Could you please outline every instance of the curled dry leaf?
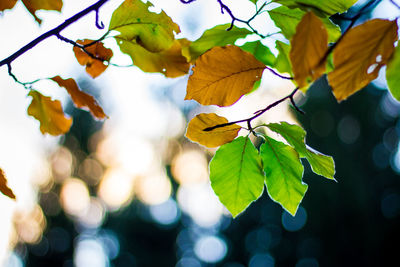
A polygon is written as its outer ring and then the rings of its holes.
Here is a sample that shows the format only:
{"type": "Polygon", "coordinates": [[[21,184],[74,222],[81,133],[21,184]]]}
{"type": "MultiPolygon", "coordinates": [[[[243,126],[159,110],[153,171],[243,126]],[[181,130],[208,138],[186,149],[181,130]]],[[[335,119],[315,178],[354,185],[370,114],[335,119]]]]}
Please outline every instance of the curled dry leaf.
{"type": "Polygon", "coordinates": [[[83,45],[93,44],[84,48],[89,53],[87,53],[80,48],[76,46],[73,47],[73,49],[75,56],[78,61],[80,65],[86,66],[86,71],[91,77],[95,78],[104,72],[108,66],[104,64],[105,61],[109,61],[113,55],[112,49],[105,48],[102,42],[96,42],[92,40],[87,39],[83,40],[78,40],[77,43],[83,45]]]}
{"type": "Polygon", "coordinates": [[[50,79],[54,80],[60,87],[64,87],[66,89],[75,105],[79,108],[87,108],[92,114],[92,115],[98,119],[103,119],[107,117],[103,110],[94,98],[94,97],[80,90],[75,80],[71,78],[67,79],[63,79],[59,76],[56,76],[50,79]]]}
{"type": "Polygon", "coordinates": [[[7,182],[7,180],[2,169],[0,167],[0,192],[12,199],[16,199],[16,197],[12,190],[8,187],[7,182]]]}
{"type": "Polygon", "coordinates": [[[187,92],[185,100],[193,99],[203,105],[207,105],[230,106],[240,99],[244,95],[252,91],[255,82],[261,79],[265,66],[262,62],[258,61],[253,55],[236,46],[226,46],[224,47],[215,47],[202,55],[196,61],[195,67],[193,69],[193,73],[189,78],[187,88],[187,92]]]}
{"type": "Polygon", "coordinates": [[[239,125],[235,124],[224,127],[219,128],[209,131],[204,131],[204,129],[210,127],[221,124],[227,123],[229,121],[225,118],[217,115],[218,114],[212,113],[207,114],[203,113],[193,118],[189,123],[187,128],[186,137],[193,141],[198,143],[207,147],[217,147],[232,141],[237,137],[238,133],[241,128],[239,125]]]}
{"type": "Polygon", "coordinates": [[[28,10],[39,24],[40,24],[42,20],[35,15],[37,14],[35,14],[37,10],[50,10],[61,11],[63,4],[62,0],[50,0],[52,1],[46,0],[22,0],[22,1],[28,10]]]}
{"type": "Polygon", "coordinates": [[[31,90],[28,95],[32,97],[32,101],[27,110],[28,115],[32,116],[37,119],[40,123],[40,130],[42,134],[47,133],[54,136],[63,134],[69,131],[72,124],[72,118],[66,117],[63,111],[62,107],[61,102],[57,100],[53,100],[52,101],[50,97],[44,96],[35,90],[31,90]]]}
{"type": "Polygon", "coordinates": [[[0,3],[0,11],[4,11],[6,9],[12,9],[14,7],[18,0],[1,0],[0,3]]]}

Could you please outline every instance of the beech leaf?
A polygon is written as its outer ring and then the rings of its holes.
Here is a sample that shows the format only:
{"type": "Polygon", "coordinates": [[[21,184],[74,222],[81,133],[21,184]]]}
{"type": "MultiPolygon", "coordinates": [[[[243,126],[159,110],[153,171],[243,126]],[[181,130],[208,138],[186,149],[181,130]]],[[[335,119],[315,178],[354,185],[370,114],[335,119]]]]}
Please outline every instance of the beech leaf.
{"type": "Polygon", "coordinates": [[[115,30],[119,32],[118,38],[137,44],[151,52],[159,52],[170,48],[174,41],[174,32],[179,34],[180,30],[179,27],[163,10],[159,13],[150,12],[148,9],[153,6],[150,2],[144,3],[140,0],[126,0],[113,12],[109,27],[109,30],[115,30]]]}
{"type": "Polygon", "coordinates": [[[50,79],[54,80],[60,87],[64,87],[67,91],[75,105],[79,108],[87,108],[92,114],[92,115],[98,119],[103,119],[107,117],[103,110],[94,98],[94,97],[80,90],[75,80],[71,78],[67,79],[63,79],[59,76],[56,76],[50,79]]]}
{"type": "Polygon", "coordinates": [[[279,53],[276,58],[274,66],[280,73],[288,73],[291,75],[293,74],[291,65],[289,57],[290,49],[291,51],[291,46],[285,43],[278,40],[277,42],[276,40],[276,48],[279,52],[279,53]]]}
{"type": "Polygon", "coordinates": [[[264,64],[256,59],[253,55],[243,50],[236,46],[226,46],[224,47],[215,47],[198,58],[193,69],[193,73],[189,78],[187,88],[187,92],[185,100],[193,99],[203,105],[209,105],[228,106],[233,104],[243,96],[251,91],[255,82],[261,79],[262,73],[265,68],[264,64]]]}
{"type": "Polygon", "coordinates": [[[368,21],[349,30],[342,40],[333,51],[333,62],[335,67],[334,71],[328,74],[328,80],[330,85],[337,100],[341,101],[363,88],[378,76],[379,71],[388,61],[391,57],[394,50],[394,43],[397,39],[397,22],[380,19],[374,19],[368,21]]]}
{"type": "Polygon", "coordinates": [[[0,192],[12,199],[16,200],[16,197],[12,190],[8,187],[7,182],[7,180],[4,173],[2,169],[0,167],[0,192]]]}
{"type": "Polygon", "coordinates": [[[66,117],[63,111],[60,101],[56,100],[51,100],[51,97],[44,96],[37,91],[31,90],[28,95],[32,97],[32,101],[27,110],[28,115],[32,116],[37,119],[40,123],[40,130],[43,134],[47,133],[54,136],[63,134],[69,131],[72,124],[72,118],[66,117]]]}
{"type": "MultiPolygon", "coordinates": [[[[80,65],[86,66],[86,72],[94,78],[98,77],[101,74],[105,71],[108,66],[104,64],[104,61],[109,61],[113,55],[112,49],[105,48],[102,42],[97,42],[92,45],[85,47],[85,50],[97,58],[94,58],[78,47],[74,45],[73,49],[75,56],[78,61],[80,65]]],[[[94,42],[93,40],[86,39],[84,40],[77,40],[76,42],[81,45],[85,45],[90,44],[94,42]]]]}
{"type": "Polygon", "coordinates": [[[39,10],[48,10],[61,11],[63,4],[62,0],[50,0],[52,1],[46,0],[22,0],[23,3],[38,23],[40,24],[42,20],[36,16],[36,11],[39,10]]]}
{"type": "Polygon", "coordinates": [[[295,80],[300,88],[305,87],[308,83],[313,81],[320,77],[325,71],[325,64],[320,64],[320,62],[328,48],[328,34],[321,20],[312,12],[308,12],[304,16],[296,28],[296,32],[291,41],[291,49],[289,55],[291,62],[295,80]],[[307,79],[311,76],[311,80],[307,79]]]}
{"type": "Polygon", "coordinates": [[[260,197],[264,188],[264,174],[262,169],[261,160],[257,150],[248,137],[239,137],[233,141],[220,147],[213,158],[210,163],[210,179],[212,188],[224,206],[229,210],[233,217],[235,217],[244,210],[254,201],[260,197]]]}
{"type": "Polygon", "coordinates": [[[210,127],[221,124],[227,123],[229,121],[225,118],[217,115],[218,114],[212,113],[207,114],[203,113],[193,118],[189,123],[187,129],[186,133],[186,137],[193,141],[198,143],[207,147],[217,147],[232,141],[237,137],[238,133],[242,126],[235,124],[223,127],[217,128],[213,130],[209,131],[204,131],[204,129],[210,127]]]}
{"type": "Polygon", "coordinates": [[[287,211],[294,216],[307,190],[308,186],[302,182],[303,170],[303,166],[300,161],[298,153],[292,148],[265,135],[265,143],[260,146],[260,153],[263,163],[265,175],[265,180],[269,196],[275,201],[279,203],[287,211]]]}
{"type": "Polygon", "coordinates": [[[250,53],[254,55],[256,59],[268,66],[274,66],[274,64],[276,60],[276,58],[269,48],[261,43],[261,41],[255,41],[251,42],[248,42],[241,46],[240,47],[241,49],[250,53]]]}
{"type": "Polygon", "coordinates": [[[346,11],[353,5],[358,1],[356,0],[323,0],[325,1],[317,0],[273,0],[273,1],[292,8],[301,8],[308,11],[311,7],[315,11],[320,13],[320,15],[330,16],[337,13],[341,13],[346,11]]]}
{"type": "Polygon", "coordinates": [[[390,91],[393,97],[398,101],[400,101],[400,77],[399,73],[400,67],[400,47],[398,44],[397,46],[394,53],[392,58],[389,62],[386,71],[386,76],[388,88],[390,91]]]}
{"type": "Polygon", "coordinates": [[[0,11],[3,11],[7,9],[12,9],[14,7],[18,0],[1,0],[0,3],[0,11]]]}

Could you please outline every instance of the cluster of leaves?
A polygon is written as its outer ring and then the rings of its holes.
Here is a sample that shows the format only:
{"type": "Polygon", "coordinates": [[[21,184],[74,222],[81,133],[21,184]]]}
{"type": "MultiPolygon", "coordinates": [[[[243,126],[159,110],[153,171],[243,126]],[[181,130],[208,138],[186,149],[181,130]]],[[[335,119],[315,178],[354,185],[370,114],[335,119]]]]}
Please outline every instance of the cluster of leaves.
{"type": "MultiPolygon", "coordinates": [[[[266,1],[248,0],[256,5],[256,14],[248,20],[238,19],[221,0],[216,0],[222,12],[230,16],[231,24],[218,25],[208,30],[197,40],[177,39],[180,28],[163,10],[159,13],[148,11],[152,5],[148,0],[146,4],[140,0],[125,0],[113,13],[106,33],[98,40],[71,40],[61,36],[60,31],[92,11],[96,13],[96,27],[103,30],[104,25],[98,22],[98,10],[107,0],[101,0],[37,39],[37,43],[53,35],[73,45],[73,50],[78,61],[90,76],[96,78],[110,66],[113,51],[103,46],[102,39],[114,38],[121,51],[131,57],[133,64],[145,72],[156,72],[172,78],[188,74],[192,65],[192,73],[188,80],[186,100],[192,99],[203,105],[216,105],[222,107],[233,105],[244,95],[250,93],[261,79],[264,71],[268,70],[280,78],[292,80],[295,88],[291,94],[254,113],[250,118],[232,122],[213,113],[198,115],[189,122],[186,135],[189,139],[207,147],[219,147],[210,164],[210,180],[215,193],[231,213],[235,217],[262,194],[265,184],[270,197],[294,216],[308,186],[302,181],[303,165],[299,158],[306,158],[314,172],[334,181],[335,169],[333,159],[310,148],[305,144],[305,132],[301,127],[283,122],[252,126],[251,121],[286,100],[290,100],[296,110],[302,112],[295,103],[294,96],[299,90],[305,92],[312,83],[326,73],[335,96],[339,102],[360,90],[377,77],[381,68],[388,64],[387,77],[389,88],[396,99],[400,100],[400,80],[395,73],[400,64],[400,53],[394,44],[397,40],[397,22],[381,19],[374,19],[353,27],[363,11],[377,1],[368,1],[353,18],[346,18],[351,24],[343,31],[329,19],[333,15],[346,12],[357,0],[278,0],[266,1]],[[251,24],[252,20],[262,12],[267,12],[284,37],[276,42],[277,57],[261,40],[270,36],[260,34],[251,24]],[[252,34],[259,36],[259,40],[246,43],[240,47],[234,45],[237,40],[252,34]],[[268,129],[283,138],[286,142],[278,141],[267,135],[264,129],[268,129]],[[256,147],[248,137],[252,134],[262,139],[261,145],[256,147]],[[242,129],[249,131],[247,135],[237,137],[242,129]],[[243,23],[247,28],[238,28],[235,23],[243,23]],[[271,9],[267,9],[270,3],[279,3],[271,9]],[[238,123],[247,123],[246,129],[238,123]]],[[[40,121],[40,132],[55,135],[67,133],[73,120],[65,115],[59,101],[50,99],[32,88],[33,83],[20,83],[11,70],[11,64],[14,59],[34,46],[23,48],[14,55],[0,62],[0,67],[7,64],[10,76],[29,90],[28,95],[33,98],[27,113],[40,121]]],[[[90,95],[80,90],[73,78],[66,79],[56,76],[49,79],[66,89],[76,107],[89,110],[96,119],[103,119],[107,117],[95,99],[90,95]]],[[[62,0],[44,1],[22,1],[40,23],[34,12],[39,9],[61,10],[62,0]]],[[[0,11],[13,6],[17,0],[7,0],[0,3],[0,11]]],[[[196,0],[179,0],[186,5],[196,0]]]]}

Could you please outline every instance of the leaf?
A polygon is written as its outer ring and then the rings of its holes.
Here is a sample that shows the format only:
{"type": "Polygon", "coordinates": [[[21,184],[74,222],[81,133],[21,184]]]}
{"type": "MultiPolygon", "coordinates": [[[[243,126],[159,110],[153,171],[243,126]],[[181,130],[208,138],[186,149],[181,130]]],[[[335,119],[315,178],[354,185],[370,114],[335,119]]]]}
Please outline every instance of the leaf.
{"type": "Polygon", "coordinates": [[[233,104],[241,98],[245,94],[251,91],[255,82],[261,79],[262,73],[266,66],[259,61],[251,54],[242,50],[236,46],[226,46],[224,47],[215,47],[199,57],[193,70],[193,74],[189,78],[187,88],[187,92],[185,100],[193,99],[203,105],[209,105],[228,106],[233,104]]]}
{"type": "Polygon", "coordinates": [[[279,203],[284,209],[294,216],[307,190],[308,186],[302,182],[303,170],[303,166],[296,151],[291,147],[266,136],[265,137],[265,143],[261,145],[260,152],[264,168],[266,185],[269,196],[275,201],[279,203]]]}
{"type": "Polygon", "coordinates": [[[400,47],[398,44],[392,58],[389,62],[386,71],[386,76],[388,87],[392,95],[396,100],[400,101],[400,77],[399,73],[400,67],[400,47]]]}
{"type": "Polygon", "coordinates": [[[279,52],[274,65],[277,70],[281,73],[288,73],[292,76],[292,69],[291,64],[289,58],[290,49],[291,49],[290,45],[280,41],[276,41],[276,48],[279,52]]]}
{"type": "Polygon", "coordinates": [[[28,115],[32,116],[37,119],[40,123],[40,130],[42,134],[47,133],[55,136],[63,134],[69,131],[72,124],[72,118],[67,118],[64,113],[62,109],[61,102],[57,100],[53,100],[52,101],[50,97],[44,96],[35,90],[31,90],[28,95],[33,97],[32,101],[28,108],[28,115]]]}
{"type": "Polygon", "coordinates": [[[228,24],[224,24],[222,25],[218,25],[211,29],[206,30],[200,38],[193,42],[183,51],[183,55],[187,58],[188,62],[193,62],[201,55],[210,49],[216,46],[224,46],[230,44],[234,44],[237,39],[243,38],[252,33],[254,33],[244,28],[239,28],[235,26],[229,31],[226,30],[232,25],[228,24]]]}
{"type": "Polygon", "coordinates": [[[0,167],[0,192],[12,199],[16,200],[16,197],[12,190],[8,187],[7,182],[7,180],[2,169],[0,167]]]}
{"type": "Polygon", "coordinates": [[[218,115],[214,113],[210,113],[208,114],[202,113],[193,118],[189,123],[187,129],[186,133],[186,137],[193,141],[198,143],[207,147],[217,147],[232,141],[237,137],[238,133],[242,126],[235,124],[223,127],[217,128],[213,130],[209,131],[204,131],[204,129],[210,127],[221,124],[228,123],[227,119],[218,115]]]}
{"type": "Polygon", "coordinates": [[[98,119],[103,119],[107,117],[103,110],[94,98],[94,97],[80,90],[75,80],[71,78],[67,79],[63,79],[59,76],[56,76],[50,79],[54,80],[60,87],[64,87],[67,91],[75,105],[79,108],[87,108],[92,114],[92,115],[98,119]]]}
{"type": "Polygon", "coordinates": [[[346,11],[353,5],[358,1],[356,0],[323,0],[325,1],[317,0],[273,0],[273,1],[281,4],[290,8],[299,8],[303,9],[307,11],[311,8],[320,13],[321,15],[330,16],[337,13],[341,13],[346,11]]]}
{"type": "MultiPolygon", "coordinates": [[[[296,27],[306,13],[298,8],[291,9],[285,6],[280,6],[280,7],[273,9],[268,12],[271,18],[274,22],[277,27],[281,29],[283,35],[284,35],[289,41],[296,32],[296,27]]],[[[341,36],[341,32],[340,27],[332,23],[332,21],[328,18],[320,18],[326,28],[328,33],[328,42],[334,42],[341,36]]]]}
{"type": "Polygon", "coordinates": [[[267,125],[269,129],[281,135],[296,151],[301,157],[305,157],[309,162],[314,173],[325,177],[334,180],[335,169],[334,162],[332,157],[324,155],[313,149],[306,146],[305,141],[305,137],[306,133],[302,128],[296,125],[292,125],[285,122],[281,122],[280,124],[276,123],[272,123],[267,125]]]}
{"type": "Polygon", "coordinates": [[[18,0],[1,0],[0,3],[0,11],[4,11],[6,9],[12,9],[14,7],[18,0]]]}
{"type": "Polygon", "coordinates": [[[173,44],[175,39],[173,34],[180,32],[179,26],[173,22],[171,18],[163,11],[157,14],[149,11],[148,9],[153,6],[150,2],[144,3],[139,0],[126,0],[113,12],[109,27],[109,30],[115,30],[119,32],[118,38],[141,46],[151,52],[158,52],[169,49],[173,44]]]}
{"type": "Polygon", "coordinates": [[[338,101],[343,100],[363,88],[378,76],[379,71],[388,61],[391,57],[394,50],[394,43],[397,39],[397,25],[396,21],[392,21],[379,19],[374,19],[366,22],[349,30],[335,49],[333,53],[334,71],[328,74],[328,80],[335,96],[338,101]]]}
{"type": "Polygon", "coordinates": [[[52,1],[46,0],[22,0],[23,3],[28,10],[39,24],[40,24],[42,20],[36,16],[36,11],[39,10],[50,10],[61,11],[63,4],[62,0],[50,0],[52,1]]]}
{"type": "Polygon", "coordinates": [[[211,185],[215,193],[221,201],[234,217],[246,209],[250,204],[261,196],[264,186],[264,174],[262,169],[261,160],[256,149],[248,137],[239,137],[232,142],[224,145],[219,148],[210,163],[210,175],[211,185]]]}
{"type": "Polygon", "coordinates": [[[259,41],[255,41],[253,42],[248,42],[241,46],[240,47],[241,49],[254,55],[256,59],[268,66],[274,66],[274,64],[276,60],[276,58],[269,48],[265,46],[259,41]]]}
{"type": "Polygon", "coordinates": [[[320,64],[320,62],[328,48],[328,34],[321,20],[311,12],[307,12],[304,16],[296,28],[296,32],[291,41],[291,48],[289,56],[292,64],[292,69],[294,74],[294,78],[300,88],[305,87],[308,83],[313,81],[320,77],[325,71],[325,64],[320,64]],[[307,79],[311,76],[311,80],[307,79]]]}
{"type": "MultiPolygon", "coordinates": [[[[105,48],[102,42],[96,42],[96,43],[84,48],[88,52],[97,58],[94,58],[78,47],[74,45],[73,49],[75,56],[78,61],[80,65],[86,65],[86,72],[94,78],[98,77],[101,74],[105,71],[108,66],[104,64],[104,61],[109,61],[113,55],[112,49],[105,48]]],[[[85,39],[83,40],[77,40],[76,42],[81,45],[87,45],[92,43],[96,41],[85,39]]]]}
{"type": "Polygon", "coordinates": [[[127,54],[132,58],[133,64],[140,68],[143,72],[156,72],[163,73],[167,77],[173,78],[181,76],[187,74],[189,71],[190,65],[182,54],[182,45],[189,41],[185,39],[175,40],[174,44],[168,49],[157,53],[150,52],[141,46],[132,42],[126,41],[117,37],[121,51],[127,54]]]}

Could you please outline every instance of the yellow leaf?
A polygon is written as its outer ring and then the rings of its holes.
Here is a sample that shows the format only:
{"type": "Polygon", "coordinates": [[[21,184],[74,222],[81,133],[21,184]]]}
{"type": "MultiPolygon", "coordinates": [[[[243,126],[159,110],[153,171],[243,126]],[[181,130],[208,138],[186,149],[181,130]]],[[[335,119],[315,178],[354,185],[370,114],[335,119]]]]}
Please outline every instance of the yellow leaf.
{"type": "Polygon", "coordinates": [[[223,127],[217,128],[213,130],[209,131],[204,131],[204,129],[210,127],[221,124],[227,123],[229,121],[225,118],[217,115],[218,114],[212,113],[207,114],[203,113],[193,118],[189,123],[187,128],[186,137],[193,141],[205,146],[210,147],[216,147],[232,141],[237,137],[238,133],[241,128],[239,125],[235,124],[223,127]]]}
{"type": "Polygon", "coordinates": [[[71,78],[67,79],[63,79],[59,76],[54,76],[56,77],[50,78],[54,81],[60,86],[65,88],[71,97],[75,105],[79,108],[87,108],[92,114],[94,116],[98,119],[103,119],[107,117],[103,110],[94,98],[94,97],[80,90],[75,80],[71,78]]]}
{"type": "Polygon", "coordinates": [[[117,41],[118,40],[121,51],[127,54],[132,58],[133,64],[140,68],[143,72],[156,72],[163,73],[167,77],[173,78],[187,74],[189,70],[190,65],[182,54],[182,45],[187,45],[188,40],[184,39],[175,40],[173,44],[169,49],[158,52],[151,52],[147,50],[140,45],[133,42],[123,40],[116,37],[117,41]]]}
{"type": "Polygon", "coordinates": [[[38,18],[34,13],[38,10],[50,10],[61,11],[63,4],[62,0],[22,0],[22,1],[28,10],[39,24],[41,23],[41,19],[38,18]]]}
{"type": "Polygon", "coordinates": [[[12,190],[7,186],[7,180],[2,169],[0,167],[0,192],[12,199],[16,199],[16,197],[12,190]]]}
{"type": "Polygon", "coordinates": [[[53,135],[60,135],[68,132],[72,124],[72,119],[66,117],[62,109],[61,102],[57,100],[51,100],[51,98],[43,95],[36,91],[31,90],[28,95],[33,97],[32,101],[28,109],[28,115],[32,116],[37,119],[40,123],[40,130],[43,134],[46,133],[53,135]]]}
{"type": "Polygon", "coordinates": [[[198,58],[193,69],[193,73],[189,78],[185,100],[193,99],[203,105],[209,105],[228,106],[233,104],[237,101],[244,95],[252,91],[254,83],[261,79],[262,73],[265,68],[264,64],[256,59],[253,55],[236,46],[226,46],[224,47],[215,47],[198,58]]]}
{"type": "Polygon", "coordinates": [[[320,77],[325,71],[325,64],[319,64],[328,48],[328,33],[322,21],[312,12],[307,12],[296,27],[296,32],[291,41],[291,50],[289,55],[292,65],[292,69],[294,74],[294,78],[300,88],[301,88],[320,77]],[[311,80],[307,79],[311,76],[311,80]]]}
{"type": "Polygon", "coordinates": [[[394,50],[394,43],[397,39],[397,22],[393,21],[378,19],[373,19],[353,28],[343,37],[342,41],[338,44],[333,53],[334,71],[328,74],[328,80],[335,96],[338,101],[343,100],[363,88],[378,76],[379,71],[389,60],[394,50]]]}
{"type": "Polygon", "coordinates": [[[18,0],[1,0],[0,3],[0,11],[4,11],[6,9],[12,9],[15,5],[18,0]]]}
{"type": "MultiPolygon", "coordinates": [[[[94,78],[98,77],[99,75],[103,73],[108,66],[104,64],[104,61],[109,61],[113,55],[112,49],[105,48],[102,42],[96,42],[96,43],[85,48],[85,50],[97,58],[94,58],[88,54],[78,47],[74,46],[73,49],[75,56],[80,64],[86,66],[86,72],[94,78]]],[[[83,45],[91,44],[95,41],[86,39],[84,40],[78,40],[77,43],[83,45]]]]}

